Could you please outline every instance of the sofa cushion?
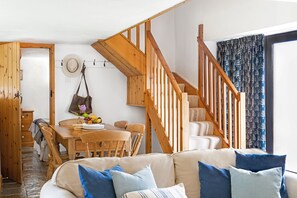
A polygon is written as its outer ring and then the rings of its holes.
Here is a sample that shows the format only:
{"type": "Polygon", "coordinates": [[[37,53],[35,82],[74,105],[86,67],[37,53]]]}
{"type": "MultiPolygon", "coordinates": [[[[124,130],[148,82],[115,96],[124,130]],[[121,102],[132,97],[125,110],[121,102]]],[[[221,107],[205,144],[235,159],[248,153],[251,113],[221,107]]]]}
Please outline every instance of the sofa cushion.
{"type": "Polygon", "coordinates": [[[79,170],[80,181],[83,187],[84,191],[84,197],[87,198],[92,198],[96,196],[103,197],[115,198],[116,197],[113,183],[111,174],[111,170],[123,171],[121,167],[118,165],[115,166],[110,169],[109,169],[102,171],[97,171],[91,168],[88,168],[80,165],[78,166],[79,170]]]}
{"type": "Polygon", "coordinates": [[[175,185],[175,179],[173,159],[171,155],[167,154],[147,154],[145,155],[139,155],[134,157],[114,158],[107,157],[103,158],[92,158],[69,161],[61,165],[55,172],[52,178],[52,182],[59,187],[67,190],[74,194],[77,197],[84,197],[83,189],[79,180],[78,169],[78,164],[87,167],[102,171],[110,168],[118,164],[122,167],[125,172],[129,173],[133,173],[150,164],[157,186],[161,188],[164,187],[169,187],[175,185]]]}
{"type": "Polygon", "coordinates": [[[281,167],[269,169],[261,171],[256,172],[256,173],[242,169],[238,169],[230,166],[231,184],[232,198],[249,198],[253,197],[270,198],[280,198],[280,191],[282,179],[282,169],[281,167]]]}
{"type": "MultiPolygon", "coordinates": [[[[252,171],[255,172],[261,171],[267,169],[279,167],[283,168],[282,169],[282,175],[284,175],[285,169],[286,155],[276,155],[266,154],[262,155],[256,154],[241,154],[236,152],[236,168],[239,168],[252,171]]],[[[288,198],[288,195],[285,184],[284,178],[283,176],[282,185],[280,190],[281,196],[283,198],[288,198]]]]}
{"type": "Polygon", "coordinates": [[[144,190],[152,188],[157,188],[155,181],[154,176],[149,165],[133,174],[117,171],[111,171],[112,179],[114,185],[116,196],[117,198],[121,198],[123,194],[133,191],[144,190]]]}
{"type": "Polygon", "coordinates": [[[231,181],[230,174],[229,170],[225,169],[219,169],[213,166],[199,161],[198,165],[199,167],[199,171],[200,191],[200,197],[203,198],[219,198],[217,197],[224,198],[230,198],[231,196],[231,181]]]}
{"type": "MultiPolygon", "coordinates": [[[[217,150],[197,150],[180,152],[173,155],[174,163],[175,167],[176,183],[184,183],[187,196],[190,198],[200,198],[200,186],[197,163],[200,161],[205,163],[210,164],[219,168],[227,168],[231,165],[235,166],[235,154],[233,149],[221,149],[217,150]]],[[[243,150],[238,150],[239,152],[244,153],[264,153],[263,151],[256,149],[245,149],[243,150]]]]}
{"type": "Polygon", "coordinates": [[[187,198],[186,194],[185,193],[184,185],[182,183],[171,187],[165,188],[156,188],[138,191],[135,191],[124,194],[122,198],[141,198],[145,197],[154,198],[187,198]]]}

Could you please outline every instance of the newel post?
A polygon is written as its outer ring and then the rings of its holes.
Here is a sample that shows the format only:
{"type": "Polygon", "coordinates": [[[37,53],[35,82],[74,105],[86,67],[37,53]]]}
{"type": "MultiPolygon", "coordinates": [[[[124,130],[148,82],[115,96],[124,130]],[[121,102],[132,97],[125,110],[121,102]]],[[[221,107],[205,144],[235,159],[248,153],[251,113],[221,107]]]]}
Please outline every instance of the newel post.
{"type": "Polygon", "coordinates": [[[189,148],[189,109],[188,94],[186,93],[182,93],[181,106],[181,119],[182,117],[181,123],[182,127],[181,129],[181,133],[182,133],[180,137],[182,138],[181,141],[181,146],[180,151],[188,150],[189,148]]]}
{"type": "Polygon", "coordinates": [[[239,116],[238,120],[239,134],[238,136],[239,140],[239,148],[244,149],[246,148],[246,110],[245,97],[245,93],[239,93],[240,98],[239,107],[239,116]]]}

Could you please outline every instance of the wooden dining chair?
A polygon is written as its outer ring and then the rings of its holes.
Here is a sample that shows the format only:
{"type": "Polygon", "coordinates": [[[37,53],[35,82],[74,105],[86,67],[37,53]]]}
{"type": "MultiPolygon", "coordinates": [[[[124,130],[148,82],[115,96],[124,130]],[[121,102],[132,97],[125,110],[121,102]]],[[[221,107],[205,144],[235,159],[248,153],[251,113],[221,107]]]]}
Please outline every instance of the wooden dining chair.
{"type": "Polygon", "coordinates": [[[126,129],[128,123],[129,122],[125,120],[122,120],[114,122],[114,126],[118,128],[125,129],[126,129]]]}
{"type": "Polygon", "coordinates": [[[133,156],[137,155],[139,150],[140,146],[145,130],[145,125],[140,123],[134,123],[132,124],[128,124],[126,128],[127,131],[131,132],[131,156],[133,156]]]}
{"type": "Polygon", "coordinates": [[[95,132],[89,132],[82,135],[80,137],[82,141],[86,146],[86,157],[123,157],[127,141],[128,143],[130,139],[130,132],[126,131],[112,130],[103,130],[105,131],[95,132]]]}
{"type": "Polygon", "coordinates": [[[47,179],[49,179],[51,178],[53,173],[57,167],[61,165],[63,163],[63,159],[65,161],[67,160],[67,156],[61,156],[59,151],[56,145],[54,138],[54,132],[52,128],[48,126],[43,125],[42,127],[41,125],[41,130],[43,134],[49,148],[48,160],[48,164],[47,179]]]}
{"type": "Polygon", "coordinates": [[[59,123],[60,126],[72,126],[74,124],[83,124],[84,122],[85,121],[81,118],[73,118],[71,119],[61,120],[59,123]]]}

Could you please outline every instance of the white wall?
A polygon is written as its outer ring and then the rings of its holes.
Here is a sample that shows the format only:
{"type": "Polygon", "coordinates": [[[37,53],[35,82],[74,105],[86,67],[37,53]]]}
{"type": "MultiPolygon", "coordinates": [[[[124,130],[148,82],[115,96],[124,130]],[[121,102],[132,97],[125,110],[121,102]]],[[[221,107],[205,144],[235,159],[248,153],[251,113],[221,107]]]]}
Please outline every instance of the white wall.
{"type": "Polygon", "coordinates": [[[171,11],[160,16],[152,20],[151,26],[151,30],[154,37],[168,65],[171,69],[171,70],[175,71],[175,48],[176,50],[175,41],[175,27],[174,14],[174,10],[171,11]]]}
{"type": "Polygon", "coordinates": [[[43,49],[37,50],[36,49],[34,53],[30,53],[31,49],[22,49],[22,56],[20,64],[21,68],[23,71],[23,80],[20,81],[21,88],[21,92],[23,97],[23,101],[22,102],[21,107],[25,109],[30,109],[34,110],[33,119],[41,118],[48,119],[49,117],[49,56],[48,49],[45,53],[43,49]]]}
{"type": "Polygon", "coordinates": [[[279,154],[287,154],[286,169],[291,170],[297,172],[297,161],[296,157],[297,143],[296,145],[297,133],[296,134],[297,126],[296,116],[297,108],[297,96],[296,87],[297,81],[296,77],[297,71],[297,59],[296,55],[297,47],[297,41],[288,42],[278,43],[274,45],[274,91],[274,103],[273,107],[274,113],[274,118],[273,122],[274,128],[274,143],[273,141],[274,149],[274,153],[279,154]]]}
{"type": "Polygon", "coordinates": [[[221,1],[215,0],[188,0],[186,3],[175,9],[175,39],[176,49],[175,53],[176,57],[175,68],[178,73],[188,79],[192,84],[196,85],[198,81],[197,72],[198,56],[197,47],[198,25],[202,23],[204,24],[204,40],[213,41],[221,40],[235,36],[246,32],[297,21],[297,3],[282,2],[262,0],[225,0],[221,1]]]}
{"type": "MultiPolygon", "coordinates": [[[[93,113],[102,118],[104,122],[112,124],[118,120],[127,120],[131,123],[136,122],[145,123],[145,109],[142,107],[134,107],[126,105],[127,91],[127,78],[116,68],[110,63],[106,63],[106,67],[103,67],[103,62],[98,62],[94,67],[92,62],[95,58],[97,62],[105,60],[102,56],[89,45],[72,45],[58,44],[55,49],[56,69],[56,78],[55,76],[56,84],[56,123],[60,120],[71,118],[76,116],[67,112],[73,95],[76,91],[80,77],[71,78],[64,75],[61,65],[61,61],[67,54],[76,54],[81,57],[82,60],[86,60],[86,75],[90,93],[93,98],[93,113]]],[[[85,89],[82,89],[80,95],[85,96],[86,94],[85,89]]],[[[144,148],[142,145],[140,152],[144,152],[144,148]]]]}

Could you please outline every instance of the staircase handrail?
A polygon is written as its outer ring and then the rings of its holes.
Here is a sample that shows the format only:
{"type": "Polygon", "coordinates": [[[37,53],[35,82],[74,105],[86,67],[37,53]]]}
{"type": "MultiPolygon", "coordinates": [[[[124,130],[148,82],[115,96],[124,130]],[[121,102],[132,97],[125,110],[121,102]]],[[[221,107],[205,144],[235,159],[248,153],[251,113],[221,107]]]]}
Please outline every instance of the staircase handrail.
{"type": "Polygon", "coordinates": [[[151,33],[152,32],[147,32],[147,36],[151,43],[159,59],[160,60],[163,67],[174,89],[177,94],[179,99],[183,98],[182,97],[182,92],[178,85],[178,84],[171,71],[166,61],[157,44],[154,38],[151,33]]]}
{"type": "Polygon", "coordinates": [[[168,65],[157,44],[150,30],[146,30],[146,52],[147,62],[146,85],[147,90],[146,103],[147,111],[153,124],[162,148],[163,152],[167,153],[171,153],[186,150],[188,149],[189,131],[188,132],[189,118],[189,103],[187,97],[187,93],[182,92],[168,65]]]}
{"type": "Polygon", "coordinates": [[[199,55],[198,74],[199,78],[198,83],[198,93],[200,101],[209,114],[211,118],[218,130],[220,135],[223,137],[223,145],[235,148],[246,148],[245,109],[245,93],[238,91],[230,79],[224,71],[216,59],[205,44],[203,40],[203,27],[202,23],[199,27],[199,34],[197,39],[198,43],[199,55]]]}
{"type": "Polygon", "coordinates": [[[227,85],[233,93],[237,98],[238,100],[239,98],[239,92],[234,85],[230,79],[226,74],[220,65],[217,61],[216,59],[210,51],[204,42],[199,36],[197,40],[199,44],[199,45],[211,60],[211,61],[216,68],[219,73],[219,74],[223,80],[227,85]]]}

